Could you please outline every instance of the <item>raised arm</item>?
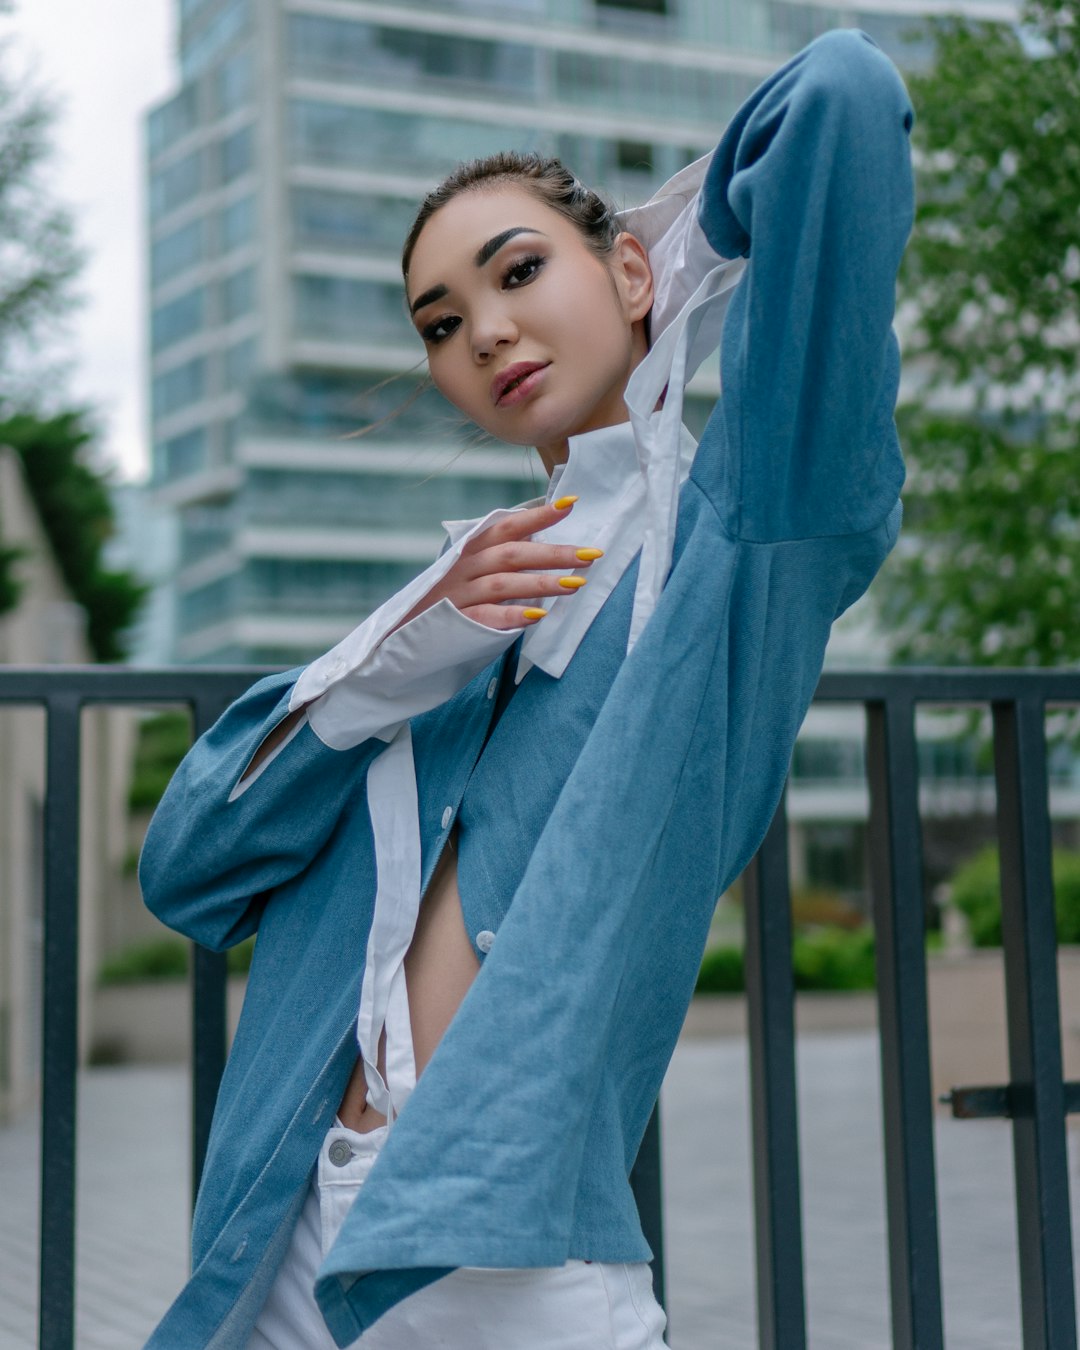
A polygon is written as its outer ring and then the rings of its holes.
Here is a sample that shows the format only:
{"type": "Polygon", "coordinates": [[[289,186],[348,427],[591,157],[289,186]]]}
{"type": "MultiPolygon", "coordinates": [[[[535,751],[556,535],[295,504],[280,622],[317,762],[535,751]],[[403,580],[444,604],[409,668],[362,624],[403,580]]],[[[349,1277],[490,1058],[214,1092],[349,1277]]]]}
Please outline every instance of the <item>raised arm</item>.
{"type": "Polygon", "coordinates": [[[726,257],[747,256],[748,268],[730,303],[721,344],[722,394],[691,475],[712,499],[734,537],[763,542],[862,532],[880,523],[895,503],[904,475],[892,417],[899,377],[898,347],[892,329],[896,274],[912,221],[912,184],[908,135],[914,117],[905,88],[893,64],[864,33],[844,29],[821,36],[763,83],[739,110],[715,153],[702,191],[699,220],[712,246],[726,257]]]}

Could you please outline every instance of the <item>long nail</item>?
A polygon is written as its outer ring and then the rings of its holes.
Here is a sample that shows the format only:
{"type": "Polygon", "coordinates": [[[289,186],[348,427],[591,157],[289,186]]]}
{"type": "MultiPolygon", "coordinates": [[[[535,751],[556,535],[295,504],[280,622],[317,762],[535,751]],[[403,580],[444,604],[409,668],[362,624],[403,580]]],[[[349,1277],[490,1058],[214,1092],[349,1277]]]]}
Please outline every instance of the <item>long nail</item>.
{"type": "Polygon", "coordinates": [[[587,580],[586,578],[577,576],[568,576],[559,579],[559,585],[569,590],[576,590],[585,585],[587,580]]]}
{"type": "Polygon", "coordinates": [[[546,609],[534,607],[528,607],[523,609],[523,617],[530,622],[534,622],[539,620],[546,616],[548,612],[546,609]]]}
{"type": "Polygon", "coordinates": [[[555,509],[560,510],[567,510],[578,500],[578,496],[565,496],[556,500],[552,503],[555,509]]]}
{"type": "Polygon", "coordinates": [[[603,550],[592,548],[580,548],[575,551],[575,556],[580,560],[584,562],[592,562],[603,556],[603,550]]]}

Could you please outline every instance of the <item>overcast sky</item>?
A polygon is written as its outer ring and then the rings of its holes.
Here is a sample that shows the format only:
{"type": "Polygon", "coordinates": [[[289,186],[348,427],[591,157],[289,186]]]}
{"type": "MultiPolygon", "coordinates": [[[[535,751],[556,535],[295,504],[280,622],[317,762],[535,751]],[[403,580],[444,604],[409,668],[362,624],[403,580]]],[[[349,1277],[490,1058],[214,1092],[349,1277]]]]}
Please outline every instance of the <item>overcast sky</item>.
{"type": "Polygon", "coordinates": [[[93,404],[99,412],[104,453],[124,477],[143,477],[148,470],[144,338],[145,249],[142,115],[146,108],[175,87],[173,0],[17,0],[14,14],[0,19],[0,33],[12,35],[21,60],[29,62],[39,82],[59,105],[54,141],[57,154],[48,174],[55,196],[74,209],[79,239],[89,257],[79,285],[86,302],[69,321],[69,335],[58,352],[70,361],[68,391],[74,399],[93,404]]]}

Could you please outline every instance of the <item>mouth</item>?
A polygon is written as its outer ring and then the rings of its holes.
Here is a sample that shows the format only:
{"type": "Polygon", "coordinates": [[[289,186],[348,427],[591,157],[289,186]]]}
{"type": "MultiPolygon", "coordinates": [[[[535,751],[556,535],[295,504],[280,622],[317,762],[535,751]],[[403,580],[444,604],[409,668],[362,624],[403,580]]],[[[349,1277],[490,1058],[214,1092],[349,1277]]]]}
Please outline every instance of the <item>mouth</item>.
{"type": "Polygon", "coordinates": [[[542,372],[551,364],[546,362],[525,361],[512,364],[496,375],[491,384],[491,396],[493,404],[497,406],[507,406],[518,401],[532,391],[540,381],[542,372]]]}

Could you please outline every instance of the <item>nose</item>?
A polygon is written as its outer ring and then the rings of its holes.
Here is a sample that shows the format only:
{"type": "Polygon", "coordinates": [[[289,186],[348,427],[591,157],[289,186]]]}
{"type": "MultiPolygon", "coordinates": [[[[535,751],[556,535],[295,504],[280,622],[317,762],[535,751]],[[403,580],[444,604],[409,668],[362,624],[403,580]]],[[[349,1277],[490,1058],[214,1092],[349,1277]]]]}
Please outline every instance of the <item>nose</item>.
{"type": "Polygon", "coordinates": [[[500,345],[511,345],[518,340],[518,330],[512,317],[502,305],[495,303],[485,307],[483,311],[475,315],[472,326],[472,349],[474,358],[479,364],[484,364],[494,356],[500,345]]]}

